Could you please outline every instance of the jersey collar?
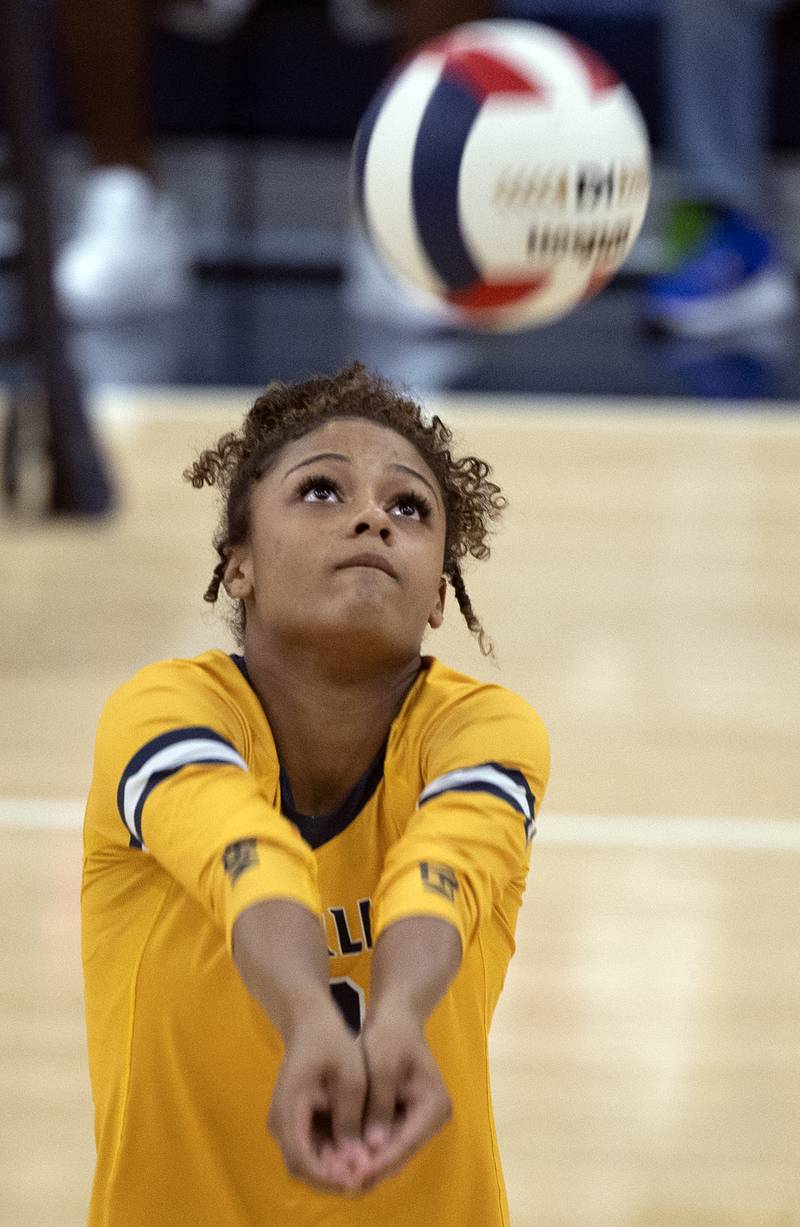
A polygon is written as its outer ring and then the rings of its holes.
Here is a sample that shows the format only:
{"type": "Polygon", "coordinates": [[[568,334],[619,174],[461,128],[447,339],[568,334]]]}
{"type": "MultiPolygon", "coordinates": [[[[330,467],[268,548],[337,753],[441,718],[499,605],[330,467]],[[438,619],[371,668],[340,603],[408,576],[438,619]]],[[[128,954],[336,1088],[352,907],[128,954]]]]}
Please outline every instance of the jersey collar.
{"type": "MultiPolygon", "coordinates": [[[[294,824],[307,843],[314,849],[319,848],[347,828],[364,808],[372,797],[383,777],[385,756],[388,742],[388,737],[378,754],[335,811],[321,816],[304,815],[296,808],[289,779],[280,761],[280,789],[282,813],[294,824]]],[[[252,688],[252,684],[244,657],[236,654],[231,654],[231,659],[252,688]]]]}

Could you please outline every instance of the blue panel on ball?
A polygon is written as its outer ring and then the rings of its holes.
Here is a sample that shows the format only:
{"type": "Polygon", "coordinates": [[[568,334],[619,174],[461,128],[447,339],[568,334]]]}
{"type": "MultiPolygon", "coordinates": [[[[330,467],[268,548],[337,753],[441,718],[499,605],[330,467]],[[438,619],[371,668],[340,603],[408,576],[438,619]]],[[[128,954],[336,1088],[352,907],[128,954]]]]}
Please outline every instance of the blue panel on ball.
{"type": "Polygon", "coordinates": [[[481,108],[473,95],[458,81],[442,78],[434,89],[421,121],[415,145],[412,172],[412,194],[414,213],[419,237],[428,259],[438,275],[450,290],[465,289],[481,277],[462,238],[458,207],[458,189],[460,168],[468,136],[481,108]]]}
{"type": "Polygon", "coordinates": [[[362,224],[369,231],[365,198],[366,187],[365,182],[365,168],[370,143],[377,120],[387,95],[394,82],[392,77],[376,94],[371,101],[360,122],[354,141],[351,163],[351,195],[362,224]]]}

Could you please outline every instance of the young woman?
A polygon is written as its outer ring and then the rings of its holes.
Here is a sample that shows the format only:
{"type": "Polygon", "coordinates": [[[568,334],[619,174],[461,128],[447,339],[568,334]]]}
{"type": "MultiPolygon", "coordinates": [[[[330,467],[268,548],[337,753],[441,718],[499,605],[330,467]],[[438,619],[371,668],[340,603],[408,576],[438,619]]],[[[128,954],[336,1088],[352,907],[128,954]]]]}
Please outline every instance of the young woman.
{"type": "Polygon", "coordinates": [[[460,559],[488,556],[487,530],[505,503],[482,460],[451,457],[449,432],[437,418],[426,424],[417,405],[356,365],[334,377],[269,387],[234,433],[203,453],[187,473],[194,486],[216,485],[224,496],[217,565],[205,599],[215,601],[221,584],[234,602],[242,656],[215,650],[146,667],[112,696],[101,717],[85,827],[82,938],[97,1154],[90,1227],[430,1227],[501,1227],[508,1215],[491,1109],[487,1033],[512,951],[536,816],[550,769],[546,734],[537,715],[515,694],[454,672],[419,651],[423,634],[441,625],[447,581],[470,628],[486,643],[462,581],[460,559]]]}

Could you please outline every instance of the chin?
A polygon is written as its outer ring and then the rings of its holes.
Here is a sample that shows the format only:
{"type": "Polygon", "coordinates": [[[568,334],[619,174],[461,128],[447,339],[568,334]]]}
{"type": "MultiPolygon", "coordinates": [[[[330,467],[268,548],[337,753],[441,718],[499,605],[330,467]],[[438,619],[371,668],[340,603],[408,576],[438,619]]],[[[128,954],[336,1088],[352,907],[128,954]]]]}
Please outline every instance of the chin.
{"type": "Polygon", "coordinates": [[[338,616],[326,620],[315,628],[314,634],[318,642],[328,639],[337,650],[365,654],[374,654],[382,658],[408,655],[410,639],[406,622],[398,616],[398,610],[387,610],[385,606],[379,607],[360,602],[357,606],[351,606],[339,612],[338,616]]]}

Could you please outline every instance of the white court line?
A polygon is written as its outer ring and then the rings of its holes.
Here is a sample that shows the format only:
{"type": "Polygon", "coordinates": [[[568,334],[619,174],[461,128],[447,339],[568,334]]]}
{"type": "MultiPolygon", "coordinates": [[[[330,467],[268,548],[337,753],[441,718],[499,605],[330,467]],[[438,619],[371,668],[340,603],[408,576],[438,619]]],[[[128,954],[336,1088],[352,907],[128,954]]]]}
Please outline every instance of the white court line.
{"type": "Polygon", "coordinates": [[[540,821],[538,839],[544,842],[565,845],[652,848],[800,851],[800,820],[786,820],[688,817],[679,815],[655,816],[551,815],[545,811],[540,821]]]}
{"type": "MultiPolygon", "coordinates": [[[[545,811],[540,821],[536,842],[539,846],[556,845],[677,849],[722,849],[752,851],[800,851],[800,820],[786,820],[688,817],[682,816],[619,816],[551,814],[545,811]]],[[[79,798],[0,797],[0,830],[79,829],[83,820],[84,802],[79,798]]]]}
{"type": "MultiPolygon", "coordinates": [[[[797,438],[800,433],[800,418],[795,407],[776,409],[774,402],[731,402],[726,413],[721,403],[690,399],[509,394],[419,394],[429,413],[440,412],[446,420],[470,426],[471,422],[531,432],[548,427],[570,433],[599,432],[605,434],[658,436],[676,431],[689,435],[797,438]]],[[[91,416],[100,423],[124,428],[139,425],[142,421],[175,423],[182,420],[196,427],[210,411],[231,417],[231,425],[238,423],[263,387],[158,387],[135,388],[110,384],[95,386],[90,399],[91,416]]]]}
{"type": "Polygon", "coordinates": [[[0,797],[0,829],[28,829],[32,830],[55,829],[73,829],[82,827],[85,802],[78,798],[0,797]]]}

